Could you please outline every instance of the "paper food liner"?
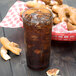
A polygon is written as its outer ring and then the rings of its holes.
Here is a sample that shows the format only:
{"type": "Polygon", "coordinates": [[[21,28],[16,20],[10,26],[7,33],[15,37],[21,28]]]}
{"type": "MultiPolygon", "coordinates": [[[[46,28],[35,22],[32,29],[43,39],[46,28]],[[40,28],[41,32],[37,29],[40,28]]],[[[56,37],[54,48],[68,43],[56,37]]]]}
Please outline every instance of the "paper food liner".
{"type": "MultiPolygon", "coordinates": [[[[9,10],[5,17],[2,21],[1,23],[0,21],[0,27],[12,28],[16,28],[23,27],[23,23],[20,16],[20,12],[23,10],[26,10],[28,7],[25,6],[25,2],[19,1],[18,1],[15,3],[14,4],[9,10]]],[[[53,26],[52,31],[52,40],[63,41],[76,41],[76,30],[70,31],[67,30],[67,24],[64,22],[61,23],[57,25],[53,26]]],[[[39,1],[39,3],[42,3],[42,2],[39,1]]],[[[43,3],[43,4],[44,4],[45,3],[43,3]]]]}

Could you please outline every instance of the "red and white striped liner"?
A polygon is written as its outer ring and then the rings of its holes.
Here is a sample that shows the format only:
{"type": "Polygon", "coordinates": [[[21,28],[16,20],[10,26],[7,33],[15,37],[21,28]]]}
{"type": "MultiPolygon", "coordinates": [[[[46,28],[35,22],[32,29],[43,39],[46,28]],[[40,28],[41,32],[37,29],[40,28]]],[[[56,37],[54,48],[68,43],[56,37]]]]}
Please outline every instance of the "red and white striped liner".
{"type": "MultiPolygon", "coordinates": [[[[23,27],[23,23],[20,16],[20,12],[23,10],[26,10],[28,7],[25,6],[25,2],[19,1],[17,1],[9,10],[6,16],[5,17],[2,21],[1,23],[0,21],[0,27],[12,28],[16,28],[23,27]]],[[[52,31],[52,40],[63,41],[76,41],[76,30],[70,31],[67,30],[67,24],[64,22],[61,23],[57,25],[53,26],[52,31]]],[[[42,2],[41,1],[41,3],[42,3],[42,2]]]]}

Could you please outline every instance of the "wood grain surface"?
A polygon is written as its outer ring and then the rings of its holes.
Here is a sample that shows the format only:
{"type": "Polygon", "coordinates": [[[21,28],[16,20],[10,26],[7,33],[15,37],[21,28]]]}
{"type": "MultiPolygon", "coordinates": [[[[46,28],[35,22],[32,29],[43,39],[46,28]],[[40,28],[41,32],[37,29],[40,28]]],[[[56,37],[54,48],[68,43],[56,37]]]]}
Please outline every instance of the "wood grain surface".
{"type": "MultiPolygon", "coordinates": [[[[52,68],[56,68],[60,69],[60,75],[63,76],[76,76],[76,41],[72,42],[64,42],[56,41],[52,41],[52,50],[51,48],[52,53],[51,51],[50,63],[49,67],[43,71],[34,71],[30,69],[27,67],[26,58],[26,52],[25,54],[26,49],[24,43],[24,32],[23,28],[14,28],[16,29],[8,28],[1,28],[0,26],[0,37],[4,36],[6,37],[11,41],[13,41],[19,44],[21,49],[22,49],[22,52],[20,56],[17,56],[13,54],[10,51],[9,54],[12,58],[12,59],[8,61],[4,61],[0,56],[0,76],[47,76],[46,73],[47,70],[52,68]]],[[[6,14],[9,9],[16,1],[17,0],[0,0],[0,21],[4,18],[6,14]]],[[[65,3],[74,7],[76,7],[76,0],[64,0],[64,4],[65,3]]],[[[29,0],[23,0],[21,1],[25,1],[25,2],[29,0]]],[[[0,43],[0,47],[2,46],[0,43]]]]}

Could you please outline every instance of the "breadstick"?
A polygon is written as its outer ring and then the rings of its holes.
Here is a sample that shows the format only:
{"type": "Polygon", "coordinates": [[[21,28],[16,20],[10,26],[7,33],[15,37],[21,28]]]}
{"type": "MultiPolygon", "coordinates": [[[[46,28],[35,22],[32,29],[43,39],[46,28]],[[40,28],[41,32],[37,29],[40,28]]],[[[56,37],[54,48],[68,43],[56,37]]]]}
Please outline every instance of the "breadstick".
{"type": "Polygon", "coordinates": [[[3,59],[7,61],[8,60],[12,58],[7,54],[7,50],[2,46],[0,50],[0,54],[3,59]]]}
{"type": "Polygon", "coordinates": [[[0,40],[2,45],[8,50],[17,55],[20,55],[21,49],[14,46],[11,46],[11,45],[10,41],[6,38],[5,37],[1,37],[0,40]]]}

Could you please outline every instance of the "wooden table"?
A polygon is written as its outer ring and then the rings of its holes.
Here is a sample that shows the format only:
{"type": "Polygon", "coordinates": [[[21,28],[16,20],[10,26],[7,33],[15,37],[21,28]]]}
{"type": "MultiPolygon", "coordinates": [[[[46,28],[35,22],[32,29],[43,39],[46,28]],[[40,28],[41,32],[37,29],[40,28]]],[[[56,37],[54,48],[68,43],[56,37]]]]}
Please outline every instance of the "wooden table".
{"type": "MultiPolygon", "coordinates": [[[[76,76],[76,44],[75,40],[74,42],[66,42],[52,41],[52,45],[50,61],[50,66],[46,69],[43,71],[34,71],[28,68],[26,62],[25,50],[24,46],[25,48],[24,43],[24,36],[23,34],[24,32],[22,28],[17,28],[19,29],[15,28],[16,29],[8,28],[1,28],[0,26],[0,37],[5,36],[3,37],[7,37],[10,41],[13,41],[19,44],[22,50],[22,52],[20,56],[17,56],[9,52],[9,53],[12,58],[12,59],[8,61],[4,61],[0,56],[0,76],[47,76],[46,73],[47,70],[51,68],[59,68],[60,70],[60,75],[63,76],[76,76]]],[[[0,22],[3,19],[6,14],[8,10],[16,1],[17,0],[0,0],[0,22]]],[[[68,4],[72,6],[76,7],[76,0],[64,0],[64,3],[68,4]]],[[[0,43],[0,47],[2,46],[0,43]]]]}

